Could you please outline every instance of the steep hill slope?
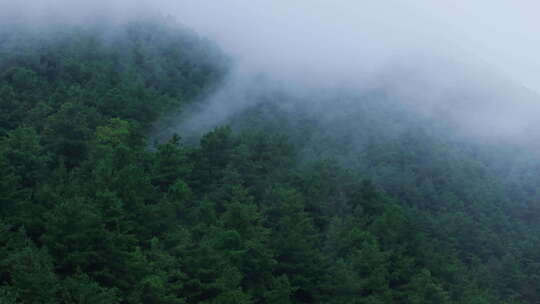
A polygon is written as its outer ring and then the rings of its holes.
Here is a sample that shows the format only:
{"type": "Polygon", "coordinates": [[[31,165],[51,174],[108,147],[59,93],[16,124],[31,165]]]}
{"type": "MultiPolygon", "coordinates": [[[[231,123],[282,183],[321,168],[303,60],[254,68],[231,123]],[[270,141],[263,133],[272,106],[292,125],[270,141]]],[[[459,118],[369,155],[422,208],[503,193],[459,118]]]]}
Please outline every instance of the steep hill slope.
{"type": "Polygon", "coordinates": [[[47,29],[46,33],[18,27],[0,36],[0,303],[478,303],[537,303],[540,297],[536,284],[539,247],[534,186],[538,178],[534,171],[523,171],[507,156],[515,152],[513,147],[479,145],[455,134],[452,123],[423,116],[381,91],[363,94],[333,93],[311,103],[276,92],[255,96],[257,103],[229,120],[230,127],[217,127],[200,138],[196,145],[184,145],[178,135],[152,149],[148,149],[150,126],[167,111],[179,111],[217,90],[227,71],[230,62],[210,43],[171,23],[147,20],[109,27],[47,29]],[[500,175],[511,166],[514,174],[500,175]]]}

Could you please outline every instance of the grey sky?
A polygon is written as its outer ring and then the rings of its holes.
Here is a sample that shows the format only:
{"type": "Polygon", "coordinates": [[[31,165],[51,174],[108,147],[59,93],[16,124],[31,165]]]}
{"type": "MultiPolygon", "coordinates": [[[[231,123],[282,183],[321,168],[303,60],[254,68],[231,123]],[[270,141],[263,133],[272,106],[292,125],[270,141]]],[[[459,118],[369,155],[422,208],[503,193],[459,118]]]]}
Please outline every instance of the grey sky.
{"type": "Polygon", "coordinates": [[[450,30],[454,33],[456,42],[475,53],[488,62],[495,65],[528,87],[540,93],[540,38],[538,34],[540,29],[540,1],[532,0],[480,0],[468,1],[464,0],[444,1],[410,0],[406,1],[438,19],[450,30]],[[434,5],[423,5],[427,3],[437,3],[434,5]]]}
{"type": "Polygon", "coordinates": [[[387,0],[383,1],[323,0],[270,1],[250,0],[211,1],[207,0],[181,0],[177,1],[164,1],[160,4],[186,24],[219,41],[223,48],[254,64],[275,66],[279,62],[285,71],[301,65],[313,75],[334,70],[347,74],[351,69],[373,69],[409,52],[425,50],[451,53],[461,49],[481,60],[494,66],[519,83],[540,92],[540,38],[537,33],[540,28],[540,1],[532,0],[451,0],[436,1],[430,0],[387,0]],[[321,70],[311,70],[318,66],[321,70]],[[444,50],[447,45],[450,49],[444,50]]]}

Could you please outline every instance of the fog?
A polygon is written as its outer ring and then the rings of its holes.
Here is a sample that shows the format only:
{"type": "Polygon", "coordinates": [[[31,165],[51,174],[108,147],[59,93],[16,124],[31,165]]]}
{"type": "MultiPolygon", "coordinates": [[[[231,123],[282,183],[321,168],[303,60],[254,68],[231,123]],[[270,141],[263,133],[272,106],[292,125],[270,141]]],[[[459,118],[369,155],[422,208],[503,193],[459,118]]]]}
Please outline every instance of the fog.
{"type": "Polygon", "coordinates": [[[348,0],[328,1],[317,0],[305,1],[245,1],[235,0],[217,3],[213,1],[179,1],[172,5],[163,5],[183,22],[218,41],[225,50],[236,55],[247,63],[273,67],[278,63],[283,72],[290,72],[291,66],[317,69],[328,74],[354,72],[357,77],[359,66],[366,71],[386,63],[390,58],[405,57],[412,52],[428,54],[459,55],[458,50],[467,52],[507,73],[518,82],[532,89],[540,90],[540,58],[540,41],[535,33],[540,26],[537,14],[540,9],[540,3],[531,0],[519,1],[430,1],[422,0],[352,1],[348,0]]]}
{"type": "MultiPolygon", "coordinates": [[[[266,89],[285,91],[297,97],[301,95],[307,104],[316,100],[323,90],[347,89],[362,92],[373,90],[385,90],[421,114],[435,117],[450,118],[458,122],[464,134],[491,137],[529,138],[531,129],[536,130],[539,99],[534,90],[540,90],[540,40],[535,38],[535,29],[540,28],[540,21],[535,16],[540,4],[533,1],[450,1],[415,1],[401,0],[379,1],[262,1],[243,1],[238,0],[217,3],[208,1],[182,1],[162,5],[182,22],[214,40],[235,59],[234,71],[222,90],[210,99],[202,112],[182,125],[180,130],[208,128],[225,120],[230,114],[256,102],[266,89]],[[264,85],[259,79],[264,74],[264,85]]],[[[326,112],[337,105],[332,101],[326,112]]]]}
{"type": "MultiPolygon", "coordinates": [[[[537,124],[540,84],[540,40],[535,36],[540,22],[536,17],[540,4],[533,0],[506,1],[486,0],[468,1],[388,0],[384,1],[320,0],[274,1],[250,0],[211,1],[205,0],[110,1],[94,1],[87,3],[62,0],[2,2],[0,12],[3,21],[16,17],[19,22],[41,27],[64,22],[83,24],[107,21],[122,22],[150,14],[169,16],[214,41],[233,59],[231,72],[221,88],[198,108],[189,110],[189,118],[177,127],[178,132],[204,131],[224,122],[232,115],[256,103],[270,92],[280,92],[303,101],[308,108],[311,102],[320,101],[320,96],[343,90],[360,93],[376,90],[383,90],[421,115],[450,118],[457,122],[464,133],[495,137],[528,137],[537,124]]],[[[339,105],[325,97],[328,103],[327,112],[339,105]]]]}

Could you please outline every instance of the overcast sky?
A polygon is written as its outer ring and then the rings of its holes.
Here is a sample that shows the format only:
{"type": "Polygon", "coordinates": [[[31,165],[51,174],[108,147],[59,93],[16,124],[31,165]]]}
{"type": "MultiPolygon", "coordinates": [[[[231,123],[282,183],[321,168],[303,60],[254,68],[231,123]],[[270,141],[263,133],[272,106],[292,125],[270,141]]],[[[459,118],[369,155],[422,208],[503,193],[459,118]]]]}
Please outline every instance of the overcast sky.
{"type": "Polygon", "coordinates": [[[407,2],[424,11],[428,14],[437,18],[450,30],[455,33],[457,43],[476,53],[480,57],[489,62],[496,65],[526,86],[540,92],[540,1],[534,0],[476,0],[430,1],[408,0],[407,2]],[[434,5],[423,5],[426,3],[437,3],[434,5]]]}
{"type": "Polygon", "coordinates": [[[325,73],[331,75],[341,74],[343,78],[365,74],[399,57],[406,58],[409,54],[425,50],[426,54],[459,52],[459,49],[497,68],[519,83],[540,92],[540,1],[536,0],[107,0],[80,1],[68,0],[0,0],[0,22],[25,11],[29,20],[36,22],[41,18],[48,22],[54,22],[48,13],[55,11],[66,17],[84,20],[91,12],[103,15],[109,13],[118,19],[132,15],[138,11],[148,11],[152,8],[178,17],[178,20],[219,42],[224,49],[249,66],[284,74],[292,72],[308,74],[315,78],[325,73]]]}
{"type": "Polygon", "coordinates": [[[534,0],[371,0],[364,1],[348,0],[271,0],[237,0],[221,1],[198,0],[161,1],[160,5],[184,23],[217,40],[226,50],[251,63],[275,65],[281,61],[283,70],[294,64],[304,63],[312,66],[323,63],[320,67],[325,71],[336,69],[346,73],[342,68],[354,59],[363,61],[361,66],[352,67],[370,69],[383,64],[393,56],[399,56],[410,51],[450,46],[448,52],[454,52],[457,47],[494,66],[520,84],[540,92],[540,1],[534,0]]]}

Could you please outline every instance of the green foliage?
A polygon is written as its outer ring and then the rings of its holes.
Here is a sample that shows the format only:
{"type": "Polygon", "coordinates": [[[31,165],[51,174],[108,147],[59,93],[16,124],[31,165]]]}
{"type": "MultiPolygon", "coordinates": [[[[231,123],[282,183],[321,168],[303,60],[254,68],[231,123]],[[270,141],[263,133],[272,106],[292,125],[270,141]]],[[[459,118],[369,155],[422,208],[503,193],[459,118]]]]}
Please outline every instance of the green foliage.
{"type": "Polygon", "coordinates": [[[167,110],[181,108],[212,90],[225,71],[226,61],[212,45],[169,22],[135,22],[106,34],[97,28],[70,28],[49,34],[49,39],[34,39],[37,34],[19,29],[0,46],[0,303],[149,303],[172,304],[197,303],[460,303],[539,303],[539,235],[534,200],[539,197],[531,183],[518,183],[515,179],[536,176],[529,171],[514,172],[510,181],[496,179],[496,170],[470,145],[448,141],[429,124],[425,126],[376,98],[356,109],[354,124],[340,116],[327,122],[295,110],[291,113],[266,104],[239,114],[232,127],[219,127],[203,136],[199,145],[185,146],[178,135],[152,149],[146,145],[150,125],[167,110]],[[526,202],[527,211],[512,211],[509,202],[518,198],[526,202]]]}

